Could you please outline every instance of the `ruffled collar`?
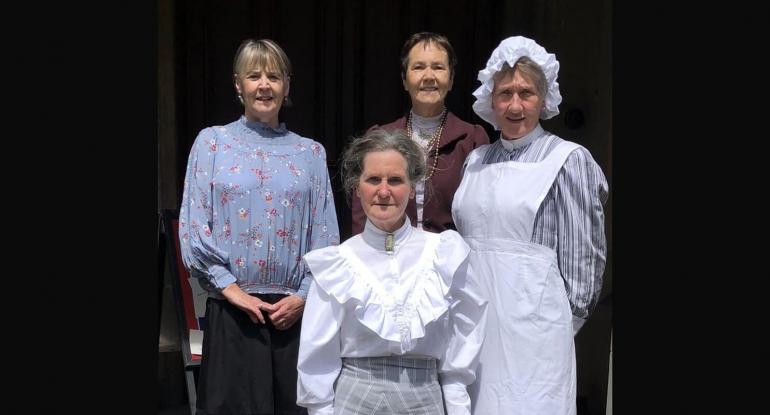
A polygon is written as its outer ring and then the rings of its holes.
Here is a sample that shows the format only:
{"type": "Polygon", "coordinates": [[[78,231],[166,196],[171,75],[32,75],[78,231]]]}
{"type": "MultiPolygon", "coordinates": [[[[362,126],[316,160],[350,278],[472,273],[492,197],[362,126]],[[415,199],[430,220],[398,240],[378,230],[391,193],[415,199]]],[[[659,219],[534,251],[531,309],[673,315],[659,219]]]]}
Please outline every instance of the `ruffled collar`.
{"type": "MultiPolygon", "coordinates": [[[[361,236],[364,241],[368,245],[374,249],[381,252],[386,252],[386,240],[389,233],[378,228],[368,219],[367,219],[361,236]]],[[[394,248],[393,251],[396,252],[407,242],[413,231],[413,228],[409,220],[405,220],[403,225],[393,233],[394,248]]]]}
{"type": "MultiPolygon", "coordinates": [[[[367,234],[365,225],[365,232],[351,238],[339,245],[318,249],[305,254],[304,259],[318,288],[334,298],[336,302],[343,305],[351,301],[352,317],[375,333],[381,338],[398,344],[401,354],[411,351],[416,344],[415,340],[422,338],[426,335],[428,325],[437,320],[447,312],[453,300],[450,291],[455,272],[468,256],[469,248],[456,231],[445,231],[439,235],[402,227],[398,231],[402,245],[410,235],[424,234],[426,238],[417,266],[400,276],[401,284],[414,283],[411,289],[405,288],[404,296],[387,289],[363,257],[356,254],[354,246],[363,242],[370,246],[364,239],[367,234]]],[[[371,225],[371,235],[379,235],[379,242],[384,240],[384,233],[371,225]]]]}

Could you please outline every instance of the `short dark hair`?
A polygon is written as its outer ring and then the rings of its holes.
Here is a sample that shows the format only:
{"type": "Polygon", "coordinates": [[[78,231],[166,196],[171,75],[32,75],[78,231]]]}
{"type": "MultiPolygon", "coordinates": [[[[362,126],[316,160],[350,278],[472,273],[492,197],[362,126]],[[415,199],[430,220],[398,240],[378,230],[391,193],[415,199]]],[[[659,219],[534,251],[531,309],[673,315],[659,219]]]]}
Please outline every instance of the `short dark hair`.
{"type": "Polygon", "coordinates": [[[423,42],[425,47],[430,44],[434,44],[445,50],[447,54],[449,67],[450,79],[453,79],[454,73],[454,69],[457,63],[457,57],[453,48],[447,37],[433,32],[420,32],[414,34],[407,39],[402,48],[401,55],[402,78],[406,78],[407,67],[408,67],[409,54],[413,47],[423,42]]]}

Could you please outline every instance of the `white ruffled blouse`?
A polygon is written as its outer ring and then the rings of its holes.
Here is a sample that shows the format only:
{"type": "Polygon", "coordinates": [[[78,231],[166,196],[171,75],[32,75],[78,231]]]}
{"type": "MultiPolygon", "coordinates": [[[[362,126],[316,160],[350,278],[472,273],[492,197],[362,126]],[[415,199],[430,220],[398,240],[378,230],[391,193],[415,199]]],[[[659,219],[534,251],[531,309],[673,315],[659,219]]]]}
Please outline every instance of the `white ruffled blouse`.
{"type": "Polygon", "coordinates": [[[478,288],[470,286],[466,280],[469,248],[457,231],[448,230],[436,235],[412,227],[408,221],[394,233],[395,245],[392,254],[385,251],[385,232],[380,230],[367,220],[364,231],[341,244],[311,251],[303,257],[313,276],[303,314],[301,337],[299,350],[297,404],[309,408],[309,414],[333,414],[334,384],[341,370],[343,357],[373,357],[399,355],[438,358],[438,371],[448,415],[470,414],[470,401],[466,387],[475,381],[475,370],[484,334],[487,301],[480,296],[478,288]]]}

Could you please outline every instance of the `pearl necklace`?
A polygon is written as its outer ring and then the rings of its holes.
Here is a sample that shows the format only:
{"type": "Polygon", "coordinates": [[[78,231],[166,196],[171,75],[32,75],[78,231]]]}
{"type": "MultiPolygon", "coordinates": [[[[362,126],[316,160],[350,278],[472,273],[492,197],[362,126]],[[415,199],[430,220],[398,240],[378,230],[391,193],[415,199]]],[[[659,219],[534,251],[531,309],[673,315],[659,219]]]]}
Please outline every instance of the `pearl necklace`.
{"type": "MultiPolygon", "coordinates": [[[[426,152],[426,158],[430,156],[431,150],[433,153],[433,164],[431,169],[426,175],[425,179],[426,183],[432,176],[436,170],[437,166],[438,154],[440,137],[446,123],[448,111],[447,113],[446,107],[442,112],[441,121],[438,126],[427,145],[426,152]]],[[[406,125],[407,136],[411,139],[412,137],[412,111],[410,111],[406,125]]]]}

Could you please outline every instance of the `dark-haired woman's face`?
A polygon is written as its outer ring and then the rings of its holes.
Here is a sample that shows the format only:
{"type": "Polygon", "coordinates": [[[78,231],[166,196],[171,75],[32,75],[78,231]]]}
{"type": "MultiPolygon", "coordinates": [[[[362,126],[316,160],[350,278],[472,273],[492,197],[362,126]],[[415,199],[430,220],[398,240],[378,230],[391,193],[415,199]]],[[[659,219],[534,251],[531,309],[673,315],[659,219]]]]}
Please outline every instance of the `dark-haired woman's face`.
{"type": "Polygon", "coordinates": [[[451,78],[447,52],[442,48],[432,43],[419,42],[409,52],[405,78],[403,80],[404,89],[411,95],[412,107],[419,116],[431,116],[438,115],[444,107],[444,103],[447,93],[451,90],[453,82],[451,78]]]}

